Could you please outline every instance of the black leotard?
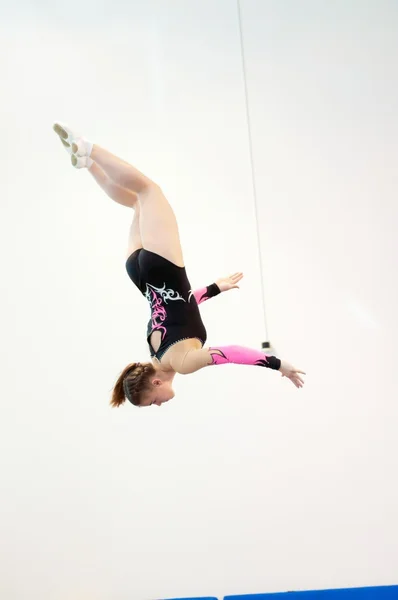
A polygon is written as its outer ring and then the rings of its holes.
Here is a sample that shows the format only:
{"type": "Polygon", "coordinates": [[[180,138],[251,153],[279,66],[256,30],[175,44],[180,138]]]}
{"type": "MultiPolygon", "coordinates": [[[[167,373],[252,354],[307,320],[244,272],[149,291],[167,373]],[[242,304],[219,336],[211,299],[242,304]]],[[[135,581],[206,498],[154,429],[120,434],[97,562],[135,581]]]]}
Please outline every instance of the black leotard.
{"type": "Polygon", "coordinates": [[[151,310],[151,318],[148,323],[147,330],[147,339],[151,356],[156,358],[160,361],[165,352],[173,345],[185,339],[196,338],[204,345],[206,341],[207,334],[199,312],[198,303],[193,292],[184,267],[180,267],[159,255],[141,248],[135,251],[127,260],[126,269],[130,278],[149,302],[151,310]],[[155,331],[161,331],[161,344],[156,353],[150,344],[150,336],[155,331]]]}

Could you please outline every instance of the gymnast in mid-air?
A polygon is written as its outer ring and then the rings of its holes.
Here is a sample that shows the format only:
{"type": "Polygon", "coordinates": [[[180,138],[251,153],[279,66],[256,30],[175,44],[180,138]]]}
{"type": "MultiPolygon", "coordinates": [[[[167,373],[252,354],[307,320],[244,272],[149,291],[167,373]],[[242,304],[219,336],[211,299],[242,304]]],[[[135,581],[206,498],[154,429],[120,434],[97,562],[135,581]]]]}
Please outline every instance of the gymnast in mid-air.
{"type": "Polygon", "coordinates": [[[126,265],[128,275],[149,303],[151,315],[147,328],[147,341],[151,358],[150,362],[133,362],[122,371],[115,384],[110,404],[117,408],[127,399],[134,405],[141,407],[155,405],[160,406],[174,397],[173,381],[176,374],[188,375],[211,365],[222,365],[230,363],[263,367],[278,371],[298,388],[302,387],[304,373],[285,361],[258,350],[236,345],[204,347],[207,335],[198,307],[202,303],[221,293],[237,288],[244,274],[238,273],[222,278],[202,289],[192,290],[185,267],[176,218],[173,210],[159,186],[128,163],[74,132],[64,124],[55,123],[53,128],[70,156],[71,163],[76,169],[86,168],[109,197],[118,203],[134,209],[134,215],[130,229],[126,265]]]}

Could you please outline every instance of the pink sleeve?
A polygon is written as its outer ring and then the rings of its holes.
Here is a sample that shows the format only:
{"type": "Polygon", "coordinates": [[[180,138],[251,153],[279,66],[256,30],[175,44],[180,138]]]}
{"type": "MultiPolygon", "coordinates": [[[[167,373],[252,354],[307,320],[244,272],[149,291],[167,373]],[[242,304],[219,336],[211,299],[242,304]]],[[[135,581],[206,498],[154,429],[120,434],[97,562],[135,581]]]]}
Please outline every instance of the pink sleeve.
{"type": "Polygon", "coordinates": [[[175,354],[170,359],[172,368],[178,373],[183,374],[188,374],[193,373],[205,367],[213,365],[231,364],[238,364],[265,367],[275,370],[279,370],[281,365],[281,360],[274,356],[269,356],[258,350],[236,345],[230,346],[223,346],[203,348],[198,350],[192,350],[186,353],[175,354]]]}
{"type": "Polygon", "coordinates": [[[221,292],[217,284],[212,284],[206,287],[202,288],[201,288],[193,292],[193,294],[196,300],[198,305],[215,296],[221,293],[221,292]]]}
{"type": "Polygon", "coordinates": [[[228,346],[210,347],[209,351],[212,357],[212,364],[215,365],[226,364],[231,363],[258,366],[270,368],[275,370],[279,370],[282,362],[274,356],[270,356],[259,350],[235,345],[228,346]]]}

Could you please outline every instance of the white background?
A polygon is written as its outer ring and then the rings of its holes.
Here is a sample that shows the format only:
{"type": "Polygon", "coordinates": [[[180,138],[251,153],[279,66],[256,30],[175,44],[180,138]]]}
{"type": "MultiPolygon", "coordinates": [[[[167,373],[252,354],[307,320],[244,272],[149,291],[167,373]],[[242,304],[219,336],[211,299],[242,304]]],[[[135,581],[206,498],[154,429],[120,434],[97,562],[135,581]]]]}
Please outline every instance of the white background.
{"type": "Polygon", "coordinates": [[[192,0],[23,2],[10,9],[3,0],[0,16],[1,254],[0,597],[9,600],[132,600],[189,595],[215,595],[398,583],[398,473],[396,353],[398,296],[397,291],[398,7],[394,1],[241,0],[241,13],[258,206],[259,240],[253,196],[237,2],[230,0],[192,0]],[[300,392],[276,373],[250,367],[224,366],[176,380],[176,399],[161,408],[111,410],[108,403],[115,378],[128,362],[147,359],[145,337],[148,307],[123,270],[131,211],[110,201],[85,171],[75,171],[51,127],[55,120],[64,121],[91,139],[123,157],[159,183],[175,209],[179,222],[188,274],[195,289],[239,269],[246,274],[240,290],[210,300],[202,309],[210,344],[237,344],[260,348],[265,336],[261,283],[264,278],[268,333],[279,355],[307,371],[306,386],[300,392]]]}

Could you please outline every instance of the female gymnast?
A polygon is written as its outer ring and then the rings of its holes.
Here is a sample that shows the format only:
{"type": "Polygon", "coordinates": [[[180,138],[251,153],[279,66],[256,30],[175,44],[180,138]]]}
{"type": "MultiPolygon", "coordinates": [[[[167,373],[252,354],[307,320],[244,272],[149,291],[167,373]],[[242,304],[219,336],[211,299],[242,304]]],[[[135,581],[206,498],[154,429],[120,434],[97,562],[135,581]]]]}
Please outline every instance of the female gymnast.
{"type": "Polygon", "coordinates": [[[203,289],[192,291],[185,268],[176,218],[172,208],[159,187],[135,168],[109,152],[77,134],[63,124],[55,123],[53,127],[70,156],[72,164],[76,169],[87,168],[96,181],[111,199],[123,205],[134,209],[134,217],[130,228],[126,267],[128,275],[150,304],[151,316],[147,328],[147,340],[152,362],[129,364],[122,372],[116,382],[111,399],[111,406],[118,407],[127,399],[134,405],[141,407],[155,405],[160,406],[175,396],[172,384],[176,374],[190,374],[210,365],[220,365],[231,363],[264,367],[278,371],[299,389],[305,383],[300,375],[305,374],[285,361],[257,350],[236,345],[203,347],[206,341],[206,331],[200,315],[198,305],[223,292],[236,288],[244,274],[238,273],[221,279],[203,289]]]}

